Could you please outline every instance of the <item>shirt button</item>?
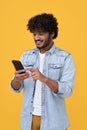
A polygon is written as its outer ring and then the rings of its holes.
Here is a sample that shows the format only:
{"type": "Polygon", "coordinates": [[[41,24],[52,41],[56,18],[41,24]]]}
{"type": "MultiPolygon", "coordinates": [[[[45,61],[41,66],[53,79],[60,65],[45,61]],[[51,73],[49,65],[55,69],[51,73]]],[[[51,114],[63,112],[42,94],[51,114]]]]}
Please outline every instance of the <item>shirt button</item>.
{"type": "Polygon", "coordinates": [[[30,116],[32,113],[33,112],[30,112],[30,116]]]}

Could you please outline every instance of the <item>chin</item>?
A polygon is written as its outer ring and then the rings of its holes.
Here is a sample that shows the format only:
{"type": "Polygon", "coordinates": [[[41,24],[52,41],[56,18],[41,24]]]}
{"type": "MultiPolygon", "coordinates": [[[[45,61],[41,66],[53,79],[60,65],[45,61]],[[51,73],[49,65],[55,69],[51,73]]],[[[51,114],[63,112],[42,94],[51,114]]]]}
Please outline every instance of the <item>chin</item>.
{"type": "Polygon", "coordinates": [[[43,46],[41,45],[37,45],[37,48],[43,48],[43,46]]]}
{"type": "Polygon", "coordinates": [[[38,49],[42,49],[44,47],[41,47],[37,46],[38,49]]]}

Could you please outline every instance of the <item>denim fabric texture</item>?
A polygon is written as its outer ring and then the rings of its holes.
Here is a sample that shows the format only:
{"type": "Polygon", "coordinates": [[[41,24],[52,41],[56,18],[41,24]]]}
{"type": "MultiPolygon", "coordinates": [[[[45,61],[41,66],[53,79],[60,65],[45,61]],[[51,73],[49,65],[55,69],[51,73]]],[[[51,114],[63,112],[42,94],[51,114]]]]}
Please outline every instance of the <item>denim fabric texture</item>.
{"type": "MultiPolygon", "coordinates": [[[[65,98],[72,95],[74,83],[75,69],[74,62],[73,58],[71,54],[53,45],[51,49],[50,50],[46,52],[44,66],[43,70],[43,74],[48,77],[57,82],[58,82],[59,86],[59,91],[56,93],[53,92],[47,85],[43,83],[42,86],[41,90],[42,94],[41,100],[42,102],[42,109],[41,126],[40,130],[64,130],[69,126],[69,122],[66,110],[64,98],[65,98]]],[[[35,90],[35,85],[37,81],[35,81],[31,78],[33,77],[31,75],[30,77],[21,82],[21,84],[20,89],[16,90],[13,91],[18,92],[19,92],[23,89],[24,90],[23,105],[21,113],[21,126],[21,130],[31,130],[32,119],[33,103],[34,96],[35,90]]],[[[25,51],[20,60],[25,68],[35,68],[39,69],[39,49],[35,48],[27,51],[25,51]]],[[[11,88],[13,89],[12,85],[11,88]]]]}

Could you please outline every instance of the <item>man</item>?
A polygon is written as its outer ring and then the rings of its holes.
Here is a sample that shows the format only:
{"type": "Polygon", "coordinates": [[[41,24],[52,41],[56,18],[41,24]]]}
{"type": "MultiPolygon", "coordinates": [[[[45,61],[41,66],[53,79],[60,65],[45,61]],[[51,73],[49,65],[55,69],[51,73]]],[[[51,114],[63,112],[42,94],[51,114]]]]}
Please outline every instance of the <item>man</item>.
{"type": "Polygon", "coordinates": [[[20,60],[22,63],[25,69],[21,70],[15,72],[15,75],[11,82],[11,86],[14,91],[19,92],[23,89],[24,89],[24,95],[23,106],[21,114],[21,130],[66,130],[69,125],[68,119],[65,106],[64,98],[65,98],[71,95],[73,91],[74,79],[75,69],[73,59],[71,54],[55,46],[53,40],[57,37],[58,33],[58,25],[57,20],[52,14],[48,14],[44,13],[43,14],[37,15],[33,17],[28,21],[27,28],[32,34],[33,32],[33,37],[37,48],[29,50],[25,52],[24,53],[20,60]],[[20,74],[20,72],[26,71],[26,73],[20,74]]]}

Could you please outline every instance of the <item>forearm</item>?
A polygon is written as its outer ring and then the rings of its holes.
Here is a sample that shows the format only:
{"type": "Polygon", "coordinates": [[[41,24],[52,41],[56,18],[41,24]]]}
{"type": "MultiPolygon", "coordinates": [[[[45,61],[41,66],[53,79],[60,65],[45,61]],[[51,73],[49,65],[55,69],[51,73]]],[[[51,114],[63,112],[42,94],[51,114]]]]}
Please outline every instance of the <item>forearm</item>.
{"type": "Polygon", "coordinates": [[[39,80],[47,85],[50,89],[56,93],[57,91],[58,93],[58,83],[56,81],[52,80],[49,78],[43,75],[38,69],[30,68],[29,71],[31,71],[32,75],[32,78],[35,80],[39,80]]]}
{"type": "Polygon", "coordinates": [[[43,82],[53,91],[56,93],[57,91],[58,93],[58,83],[56,81],[52,80],[49,78],[44,76],[43,78],[43,82]]]}
{"type": "Polygon", "coordinates": [[[11,83],[13,88],[15,89],[19,89],[20,87],[20,81],[15,78],[14,78],[11,83]]]}
{"type": "Polygon", "coordinates": [[[20,73],[24,71],[25,70],[19,70],[15,72],[15,75],[11,83],[11,84],[14,90],[15,89],[20,89],[21,85],[21,82],[25,79],[29,77],[29,73],[28,72],[20,74],[20,73]]]}

